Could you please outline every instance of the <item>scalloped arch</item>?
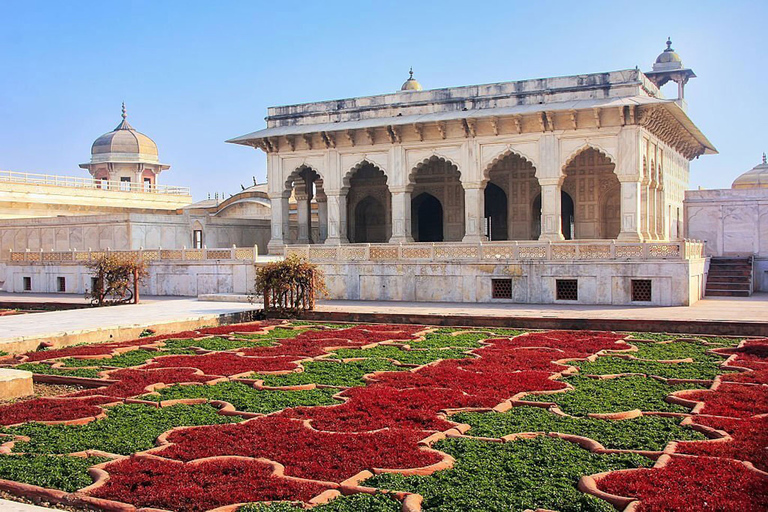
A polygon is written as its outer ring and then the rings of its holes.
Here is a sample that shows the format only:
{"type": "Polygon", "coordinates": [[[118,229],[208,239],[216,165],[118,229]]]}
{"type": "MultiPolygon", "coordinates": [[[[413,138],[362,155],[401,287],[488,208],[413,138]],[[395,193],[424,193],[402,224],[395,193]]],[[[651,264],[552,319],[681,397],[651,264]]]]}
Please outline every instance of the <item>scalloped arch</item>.
{"type": "Polygon", "coordinates": [[[370,165],[382,173],[385,177],[388,182],[389,180],[389,176],[386,171],[386,170],[376,163],[366,158],[363,158],[349,169],[345,174],[342,180],[342,184],[344,189],[348,189],[350,186],[350,180],[355,173],[361,169],[364,165],[370,165]]]}
{"type": "Polygon", "coordinates": [[[589,142],[584,144],[572,152],[563,165],[562,168],[563,171],[572,163],[575,158],[585,151],[589,149],[595,150],[607,158],[615,166],[617,162],[613,156],[607,150],[600,146],[594,143],[589,142]]]}
{"type": "Polygon", "coordinates": [[[483,179],[488,181],[491,170],[500,162],[506,158],[512,156],[516,156],[529,163],[535,171],[536,167],[535,162],[529,157],[522,152],[509,146],[505,150],[501,151],[483,170],[483,179]]]}
{"type": "Polygon", "coordinates": [[[296,167],[286,178],[284,185],[285,190],[289,191],[292,189],[292,185],[293,181],[297,178],[302,171],[306,169],[313,171],[319,178],[319,179],[323,180],[323,176],[317,169],[312,166],[305,163],[303,163],[296,167]]]}
{"type": "Polygon", "coordinates": [[[459,180],[461,177],[461,170],[457,162],[449,157],[444,156],[437,153],[433,153],[433,154],[423,159],[418,163],[412,167],[408,175],[408,184],[412,186],[415,182],[414,179],[418,170],[433,161],[443,161],[451,164],[456,170],[459,176],[459,180]]]}

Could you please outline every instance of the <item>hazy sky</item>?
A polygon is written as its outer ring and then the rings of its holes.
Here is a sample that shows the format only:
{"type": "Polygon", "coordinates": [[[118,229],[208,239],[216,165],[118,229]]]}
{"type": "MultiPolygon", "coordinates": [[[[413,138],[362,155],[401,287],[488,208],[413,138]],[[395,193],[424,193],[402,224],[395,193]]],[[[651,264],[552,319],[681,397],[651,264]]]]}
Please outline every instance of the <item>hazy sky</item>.
{"type": "Polygon", "coordinates": [[[446,1],[244,2],[180,1],[0,1],[0,169],[86,176],[77,164],[88,161],[92,140],[119,124],[121,100],[126,102],[131,125],[157,141],[161,160],[173,167],[161,176],[161,183],[191,186],[197,200],[213,192],[235,193],[255,175],[260,182],[265,179],[265,157],[254,149],[223,143],[226,139],[260,129],[268,106],[385,93],[399,89],[411,65],[425,89],[633,68],[649,69],[670,35],[684,63],[699,75],[686,86],[689,114],[721,153],[693,161],[691,187],[728,188],[735,177],[757,164],[763,151],[768,151],[766,85],[768,2],[764,1],[549,1],[540,0],[488,2],[446,1]]]}

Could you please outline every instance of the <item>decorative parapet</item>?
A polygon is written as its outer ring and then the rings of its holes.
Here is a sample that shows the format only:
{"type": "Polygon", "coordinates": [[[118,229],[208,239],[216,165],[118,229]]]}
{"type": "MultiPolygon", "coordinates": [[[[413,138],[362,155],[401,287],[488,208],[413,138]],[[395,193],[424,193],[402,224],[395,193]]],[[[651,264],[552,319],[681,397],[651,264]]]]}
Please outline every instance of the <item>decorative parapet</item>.
{"type": "Polygon", "coordinates": [[[144,249],[125,251],[113,251],[109,250],[85,251],[9,251],[11,257],[6,261],[14,263],[87,263],[107,254],[123,257],[140,259],[148,262],[159,261],[218,261],[222,260],[233,261],[256,262],[258,258],[258,247],[238,247],[234,246],[230,248],[175,249],[144,249]]]}
{"type": "Polygon", "coordinates": [[[90,178],[17,172],[0,170],[0,182],[83,189],[106,190],[113,192],[117,192],[168,195],[179,196],[191,196],[189,187],[163,185],[145,185],[144,183],[101,180],[90,178]]]}
{"type": "Polygon", "coordinates": [[[426,261],[496,262],[505,263],[512,261],[630,261],[686,260],[703,258],[703,242],[691,240],[664,242],[621,242],[613,240],[584,240],[580,241],[545,242],[537,241],[463,243],[356,244],[344,244],[336,246],[322,245],[290,245],[285,247],[285,256],[296,255],[317,262],[330,261],[341,262],[374,261],[426,261]]]}

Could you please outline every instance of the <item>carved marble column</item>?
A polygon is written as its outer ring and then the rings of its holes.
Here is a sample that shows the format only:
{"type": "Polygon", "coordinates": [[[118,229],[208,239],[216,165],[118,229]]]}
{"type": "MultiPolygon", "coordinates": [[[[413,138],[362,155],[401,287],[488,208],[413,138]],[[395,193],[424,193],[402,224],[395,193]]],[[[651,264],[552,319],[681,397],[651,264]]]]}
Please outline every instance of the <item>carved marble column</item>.
{"type": "Polygon", "coordinates": [[[327,197],[325,193],[319,190],[316,196],[319,233],[317,243],[324,243],[328,236],[328,218],[327,197]]]}
{"type": "Polygon", "coordinates": [[[542,205],[541,222],[541,234],[538,240],[547,240],[552,241],[565,240],[562,231],[561,206],[561,193],[562,179],[558,178],[541,178],[539,182],[541,189],[541,201],[542,205]]]}
{"type": "Polygon", "coordinates": [[[641,192],[640,201],[641,212],[640,219],[640,232],[642,240],[651,240],[649,225],[649,211],[650,179],[646,174],[640,183],[641,192]]]}
{"type": "Polygon", "coordinates": [[[289,196],[288,192],[269,196],[272,205],[271,212],[271,238],[268,244],[268,253],[274,255],[282,255],[289,235],[289,196]]]}
{"type": "Polygon", "coordinates": [[[405,243],[414,242],[411,231],[411,192],[405,188],[390,188],[391,195],[392,213],[392,235],[389,241],[391,243],[405,243]]]}
{"type": "Polygon", "coordinates": [[[324,243],[327,245],[336,245],[349,243],[347,235],[347,199],[345,191],[335,190],[326,190],[327,228],[327,237],[324,243]]]}
{"type": "Polygon", "coordinates": [[[311,202],[308,194],[296,192],[295,196],[297,203],[297,213],[298,231],[297,244],[308,244],[312,243],[311,236],[311,202]]]}
{"type": "Polygon", "coordinates": [[[648,211],[649,211],[648,218],[649,232],[651,240],[659,240],[660,238],[658,231],[658,185],[654,178],[650,183],[648,197],[649,202],[648,211]]]}
{"type": "Polygon", "coordinates": [[[465,198],[464,204],[465,210],[465,233],[462,241],[475,243],[488,240],[484,232],[485,217],[484,192],[483,183],[479,182],[463,183],[465,198]]]}
{"type": "Polygon", "coordinates": [[[622,241],[637,242],[642,241],[642,236],[640,230],[642,214],[641,213],[641,182],[634,178],[629,176],[618,176],[621,186],[620,214],[621,224],[620,232],[617,239],[622,241]]]}

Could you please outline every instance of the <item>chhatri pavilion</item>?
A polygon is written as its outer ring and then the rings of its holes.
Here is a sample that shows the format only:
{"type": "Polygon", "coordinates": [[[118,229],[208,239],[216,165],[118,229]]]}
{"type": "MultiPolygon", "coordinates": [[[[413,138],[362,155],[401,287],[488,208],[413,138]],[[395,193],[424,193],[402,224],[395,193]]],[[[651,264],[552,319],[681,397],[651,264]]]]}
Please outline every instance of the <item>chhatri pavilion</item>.
{"type": "Polygon", "coordinates": [[[669,42],[649,72],[631,69],[610,72],[427,90],[411,74],[399,91],[388,94],[268,108],[266,128],[228,141],[265,151],[272,220],[270,250],[272,254],[301,254],[323,266],[332,298],[365,299],[546,302],[690,304],[701,296],[704,268],[701,245],[684,241],[683,203],[691,159],[717,151],[686,114],[685,85],[695,74],[685,66],[669,42]],[[677,83],[677,98],[664,98],[660,88],[669,81],[677,83]],[[296,198],[298,229],[291,230],[291,197],[296,198]]]}

